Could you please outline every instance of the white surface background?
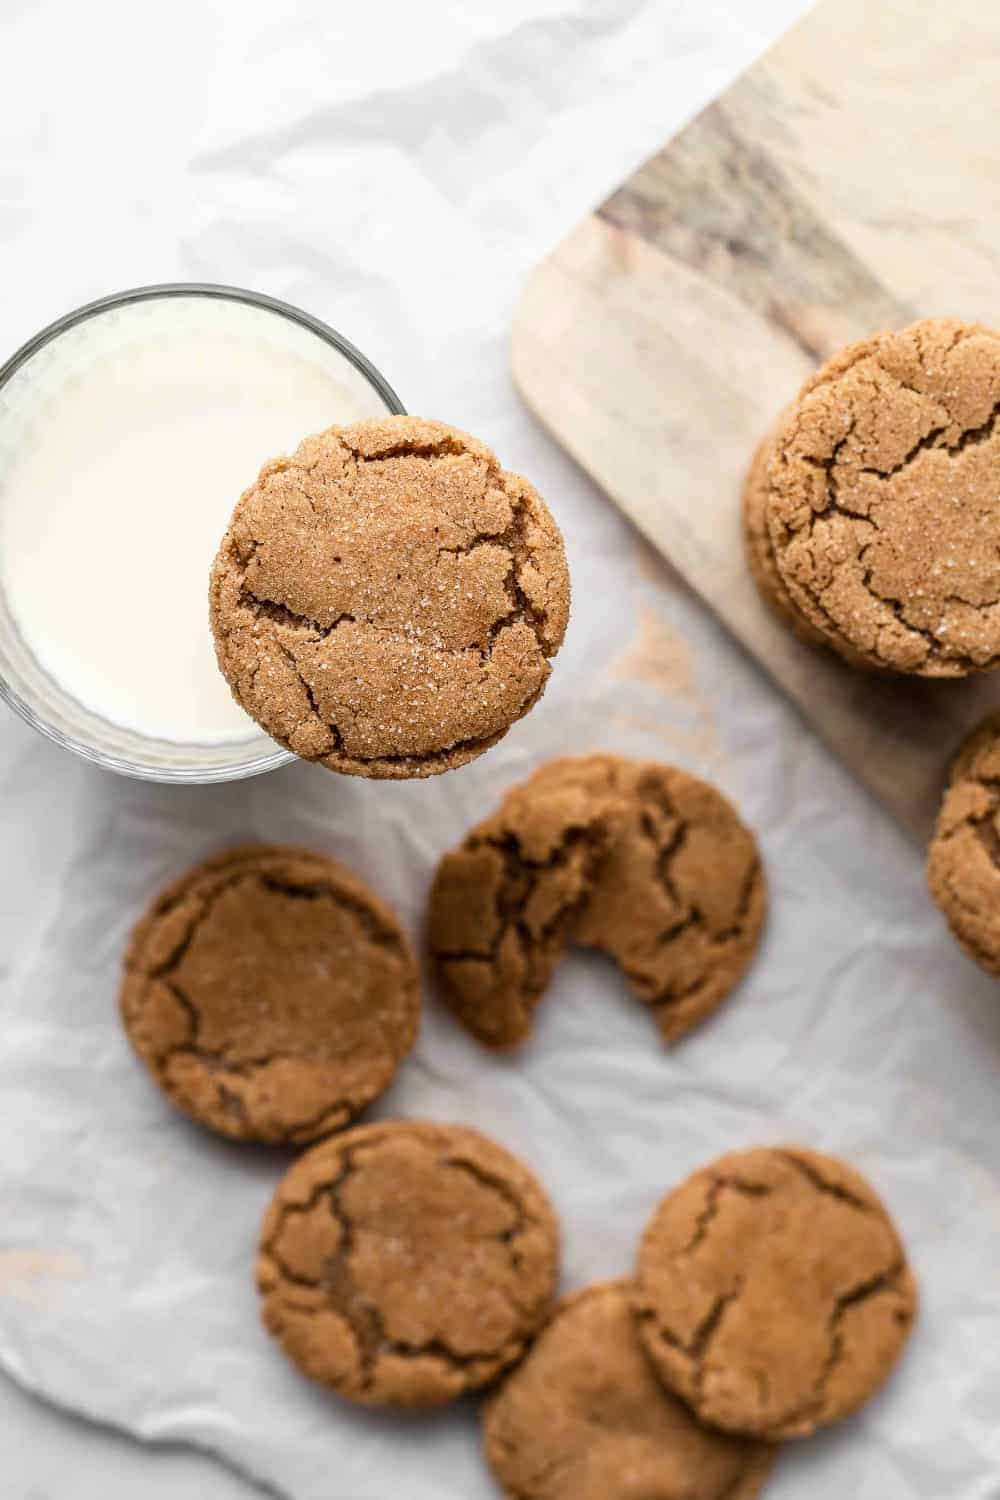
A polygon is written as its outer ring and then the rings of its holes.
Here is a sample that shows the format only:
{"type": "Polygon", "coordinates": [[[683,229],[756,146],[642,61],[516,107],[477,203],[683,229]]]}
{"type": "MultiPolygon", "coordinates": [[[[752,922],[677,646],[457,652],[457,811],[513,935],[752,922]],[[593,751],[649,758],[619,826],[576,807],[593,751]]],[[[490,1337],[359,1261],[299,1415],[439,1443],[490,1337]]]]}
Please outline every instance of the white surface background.
{"type": "MultiPolygon", "coordinates": [[[[530,421],[508,383],[506,335],[520,282],[553,242],[804,9],[799,0],[443,0],[350,7],[323,2],[137,5],[0,0],[0,216],[6,295],[0,303],[0,350],[6,351],[69,307],[122,286],[170,278],[228,280],[289,298],[342,329],[382,368],[411,410],[469,427],[542,488],[566,533],[576,597],[571,631],[543,704],[488,757],[435,783],[372,787],[296,766],[254,783],[183,792],[122,782],[69,759],[9,716],[0,724],[0,1007],[0,1366],[28,1389],[136,1437],[205,1448],[297,1500],[487,1500],[469,1411],[412,1422],[357,1416],[298,1381],[258,1332],[249,1268],[258,1216],[281,1167],[275,1156],[221,1146],[174,1117],[141,1076],[119,1034],[113,1005],[121,940],[138,907],[169,873],[233,836],[301,839],[337,853],[372,879],[416,931],[432,862],[505,787],[548,753],[603,744],[679,761],[720,781],[760,832],[773,888],[774,915],[761,961],[720,1018],[667,1057],[609,968],[574,957],[539,1014],[537,1042],[514,1064],[489,1060],[431,1004],[421,1044],[383,1111],[472,1119],[533,1161],[566,1217],[566,1284],[621,1270],[652,1203],[686,1169],[727,1146],[783,1136],[842,1151],[870,1173],[899,1218],[924,1284],[923,1320],[899,1379],[852,1425],[789,1456],[769,1491],[775,1500],[995,1496],[1000,1465],[996,1076],[1000,1042],[995,987],[955,953],[923,892],[920,858],[802,728],[791,710],[698,604],[643,560],[631,530],[530,421]],[[644,680],[635,631],[660,644],[667,671],[644,680]]],[[[0,1490],[5,1500],[194,1493],[211,1500],[251,1494],[249,1483],[188,1452],[153,1450],[58,1414],[0,1383],[0,1490]]]]}

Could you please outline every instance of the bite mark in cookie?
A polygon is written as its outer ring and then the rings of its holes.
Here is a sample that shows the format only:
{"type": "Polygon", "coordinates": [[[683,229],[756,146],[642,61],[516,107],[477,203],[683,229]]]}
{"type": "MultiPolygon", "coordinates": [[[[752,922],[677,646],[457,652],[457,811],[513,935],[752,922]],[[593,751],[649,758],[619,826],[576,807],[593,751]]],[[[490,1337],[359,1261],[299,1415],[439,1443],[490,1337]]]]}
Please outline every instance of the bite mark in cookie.
{"type": "Polygon", "coordinates": [[[428,939],[449,1005],[472,1033],[489,1045],[513,1045],[529,1034],[533,1011],[569,941],[604,950],[617,961],[635,994],[649,1007],[665,1041],[673,1042],[718,1006],[742,974],[759,941],[766,905],[765,883],[755,841],[728,801],[710,785],[676,768],[599,754],[553,760],[508,794],[497,813],[474,828],[459,847],[442,858],[429,900],[428,939]]]}

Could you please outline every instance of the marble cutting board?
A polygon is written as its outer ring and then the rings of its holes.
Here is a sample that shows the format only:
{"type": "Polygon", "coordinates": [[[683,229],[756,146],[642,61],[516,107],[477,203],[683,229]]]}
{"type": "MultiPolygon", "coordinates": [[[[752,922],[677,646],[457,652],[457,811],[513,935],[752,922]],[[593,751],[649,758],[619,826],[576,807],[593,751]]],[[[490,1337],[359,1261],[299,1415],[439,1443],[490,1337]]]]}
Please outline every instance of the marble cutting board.
{"type": "Polygon", "coordinates": [[[532,409],[797,703],[806,718],[918,841],[927,839],[950,754],[967,727],[1000,699],[1000,679],[929,683],[870,678],[796,642],[762,607],[745,568],[738,527],[739,488],[752,448],[815,365],[853,338],[926,315],[952,315],[1000,324],[1000,138],[995,85],[1000,73],[1000,6],[965,0],[939,6],[923,0],[821,0],[801,23],[581,223],[531,275],[519,303],[511,342],[515,382],[532,409]]]}

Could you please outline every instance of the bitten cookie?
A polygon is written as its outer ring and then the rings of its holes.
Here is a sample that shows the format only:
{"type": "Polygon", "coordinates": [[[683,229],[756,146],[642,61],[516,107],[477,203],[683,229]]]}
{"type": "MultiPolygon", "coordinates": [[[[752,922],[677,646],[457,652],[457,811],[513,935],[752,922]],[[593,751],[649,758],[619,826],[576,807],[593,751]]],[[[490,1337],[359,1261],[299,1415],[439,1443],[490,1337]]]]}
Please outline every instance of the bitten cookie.
{"type": "Polygon", "coordinates": [[[883,1205],[865,1180],[846,1164],[813,1151],[788,1146],[735,1152],[694,1173],[660,1204],[643,1235],[638,1257],[635,1303],[641,1339],[663,1382],[712,1426],[774,1440],[805,1435],[857,1409],[885,1381],[908,1336],[915,1313],[916,1290],[902,1244],[883,1205]]]}
{"type": "Polygon", "coordinates": [[[955,938],[974,961],[989,972],[1000,976],[1000,714],[992,714],[968,737],[955,759],[928,854],[927,877],[931,895],[945,917],[955,938]]]}
{"type": "Polygon", "coordinates": [[[530,1031],[531,1014],[568,939],[605,951],[618,962],[635,995],[649,1006],[664,1041],[673,1042],[719,1006],[744,971],[758,944],[766,907],[765,882],[755,841],[727,800],[712,787],[680,769],[604,753],[551,761],[508,795],[495,817],[476,827],[458,849],[443,857],[430,897],[427,933],[447,1002],[472,1033],[489,1045],[512,1045],[530,1031]]]}
{"type": "Polygon", "coordinates": [[[954,677],[1000,665],[1000,508],[995,477],[1000,456],[1000,335],[980,326],[942,319],[919,322],[899,333],[880,333],[845,350],[816,374],[778,425],[767,470],[766,516],[776,567],[794,608],[844,656],[855,655],[871,667],[925,676],[954,677]]]}
{"type": "Polygon", "coordinates": [[[440,1404],[486,1383],[519,1357],[549,1311],[556,1277],[559,1230],[548,1199],[531,1173],[504,1149],[467,1127],[409,1121],[362,1126],[322,1143],[300,1158],[282,1180],[264,1220],[257,1271],[264,1323],[303,1373],[355,1402],[419,1407],[440,1404]]]}
{"type": "Polygon", "coordinates": [[[629,1283],[621,1281],[595,1284],[563,1300],[525,1359],[486,1406],[482,1425],[486,1460],[510,1500],[715,1500],[754,1500],[775,1461],[771,1445],[712,1431],[698,1423],[685,1405],[662,1388],[641,1348],[629,1303],[629,1283]]]}
{"type": "Polygon", "coordinates": [[[419,982],[415,958],[392,912],[356,877],[333,860],[295,847],[260,845],[229,850],[192,869],[162,892],[135,928],[125,958],[120,1014],[133,1046],[171,1101],[199,1122],[231,1138],[302,1144],[347,1124],[389,1084],[414,1041],[419,1023],[419,982]]]}
{"type": "Polygon", "coordinates": [[[580,761],[556,760],[507,793],[497,811],[470,830],[460,846],[442,857],[430,892],[426,934],[447,1003],[470,1032],[488,1046],[503,1048],[517,1045],[530,1034],[534,1010],[566,948],[574,919],[589,895],[625,809],[615,785],[591,785],[579,773],[580,761]]]}
{"type": "Polygon", "coordinates": [[[540,697],[568,623],[569,583],[561,535],[541,498],[525,479],[502,470],[489,447],[455,428],[411,417],[390,417],[326,431],[304,441],[292,457],[270,461],[239,501],[213,567],[210,590],[211,619],[219,665],[240,705],[280,744],[335,771],[377,778],[419,778],[465,764],[493,745],[540,697]]]}

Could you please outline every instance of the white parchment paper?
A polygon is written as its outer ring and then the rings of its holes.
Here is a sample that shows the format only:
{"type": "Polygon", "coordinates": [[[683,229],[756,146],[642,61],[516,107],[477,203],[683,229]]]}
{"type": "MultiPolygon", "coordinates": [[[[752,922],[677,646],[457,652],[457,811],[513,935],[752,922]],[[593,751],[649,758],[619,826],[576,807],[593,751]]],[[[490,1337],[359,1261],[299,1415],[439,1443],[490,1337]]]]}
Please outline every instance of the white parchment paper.
{"type": "Polygon", "coordinates": [[[395,905],[416,937],[433,862],[509,785],[550,754],[603,746],[677,761],[719,781],[760,833],[774,909],[760,961],[720,1016],[668,1055],[608,964],[571,957],[538,1014],[537,1038],[514,1060],[491,1059],[428,998],[421,1043],[378,1113],[469,1120],[524,1155],[549,1187],[565,1222],[565,1286],[626,1269],[647,1213],[678,1177],[709,1156],[737,1145],[793,1138],[846,1154],[869,1174],[899,1220],[923,1284],[922,1319],[897,1379],[856,1421],[787,1453],[769,1490],[776,1500],[983,1500],[1000,1492],[1000,1121],[997,1104],[1000,994],[956,952],[924,893],[920,856],[827,755],[729,637],[639,547],[631,530],[521,411],[506,375],[506,333],[520,281],[551,242],[802,9],[798,1],[488,0],[351,8],[318,3],[146,7],[14,1],[0,10],[4,300],[0,328],[4,350],[68,307],[120,286],[176,276],[241,282],[294,300],[345,331],[381,366],[411,410],[470,427],[540,486],[566,532],[576,599],[570,633],[544,701],[495,751],[466,769],[426,783],[366,785],[299,765],[254,782],[185,791],[124,782],[77,763],[7,716],[0,727],[0,1364],[31,1389],[144,1437],[196,1441],[294,1500],[489,1500],[471,1403],[418,1420],[355,1412],[299,1379],[260,1331],[250,1272],[259,1217],[287,1158],[218,1142],[177,1117],[151,1087],[119,1032],[114,998],[126,929],[158,885],[189,862],[235,838],[292,839],[327,849],[357,868],[395,905]]]}

